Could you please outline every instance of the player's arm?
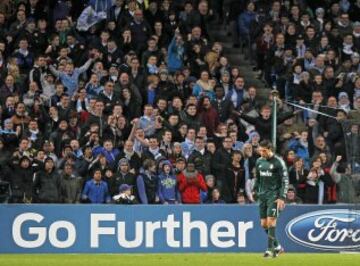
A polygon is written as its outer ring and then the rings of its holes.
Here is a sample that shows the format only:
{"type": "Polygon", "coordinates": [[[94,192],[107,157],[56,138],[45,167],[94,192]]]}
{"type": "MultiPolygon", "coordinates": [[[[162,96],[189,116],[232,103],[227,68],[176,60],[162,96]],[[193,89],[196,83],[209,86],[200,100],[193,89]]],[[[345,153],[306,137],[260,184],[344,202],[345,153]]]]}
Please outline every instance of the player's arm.
{"type": "Polygon", "coordinates": [[[280,168],[281,180],[281,186],[279,196],[279,198],[285,200],[286,198],[287,193],[289,184],[289,179],[288,170],[286,165],[284,161],[280,158],[279,160],[280,164],[280,168]]]}
{"type": "Polygon", "coordinates": [[[288,171],[285,162],[280,158],[278,158],[279,164],[279,175],[281,179],[281,187],[279,193],[279,197],[276,201],[277,205],[277,209],[280,210],[284,209],[285,205],[286,194],[287,194],[289,182],[288,171]]]}
{"type": "Polygon", "coordinates": [[[259,166],[259,162],[257,160],[255,168],[256,169],[255,180],[253,190],[252,192],[254,200],[257,201],[257,194],[259,187],[259,177],[260,179],[259,169],[258,164],[259,166]]]}

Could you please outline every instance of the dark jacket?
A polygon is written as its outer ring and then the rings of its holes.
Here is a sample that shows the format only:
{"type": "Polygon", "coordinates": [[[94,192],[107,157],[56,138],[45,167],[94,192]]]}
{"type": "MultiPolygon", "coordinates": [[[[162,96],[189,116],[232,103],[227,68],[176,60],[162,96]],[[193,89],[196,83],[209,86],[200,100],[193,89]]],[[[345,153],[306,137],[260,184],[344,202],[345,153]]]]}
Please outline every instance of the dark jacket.
{"type": "Polygon", "coordinates": [[[212,157],[211,153],[205,150],[204,154],[201,154],[200,151],[199,151],[195,149],[190,155],[188,159],[188,161],[193,162],[195,165],[196,170],[204,176],[211,174],[211,167],[212,157]]]}
{"type": "Polygon", "coordinates": [[[7,173],[10,182],[12,193],[12,200],[10,200],[14,203],[23,203],[25,198],[29,200],[30,199],[32,198],[32,187],[33,175],[34,173],[32,168],[31,165],[27,168],[22,168],[18,165],[14,166],[9,173],[7,173]]]}
{"type": "Polygon", "coordinates": [[[50,173],[49,173],[44,170],[43,170],[36,174],[34,181],[33,190],[34,195],[38,200],[39,202],[44,203],[56,203],[60,202],[60,179],[61,181],[59,174],[54,170],[50,173]]]}
{"type": "Polygon", "coordinates": [[[75,203],[79,203],[80,201],[81,194],[83,183],[83,182],[82,178],[74,175],[69,176],[64,173],[60,178],[60,187],[59,191],[60,195],[60,202],[63,203],[68,203],[70,204],[75,203]]]}
{"type": "Polygon", "coordinates": [[[136,182],[136,188],[139,200],[142,204],[154,204],[156,201],[156,193],[158,189],[157,187],[158,185],[158,178],[155,174],[150,176],[146,174],[141,174],[137,177],[136,182]]]}
{"type": "Polygon", "coordinates": [[[119,187],[124,184],[131,185],[129,186],[134,186],[135,184],[135,175],[129,172],[125,174],[120,172],[119,172],[112,178],[112,182],[110,182],[108,183],[109,189],[111,196],[117,195],[119,191],[119,187]]]}
{"type": "Polygon", "coordinates": [[[222,198],[228,203],[232,203],[236,202],[237,197],[237,193],[241,190],[245,191],[245,171],[243,166],[239,167],[241,168],[236,168],[232,166],[226,170],[225,175],[224,183],[222,189],[222,198]]]}
{"type": "Polygon", "coordinates": [[[222,147],[216,151],[214,157],[212,161],[212,166],[213,172],[217,180],[224,180],[226,175],[226,171],[230,166],[231,168],[231,152],[228,152],[222,147]]]}
{"type": "MultiPolygon", "coordinates": [[[[256,118],[252,117],[242,114],[241,117],[243,119],[247,122],[255,126],[256,131],[258,132],[262,140],[266,139],[270,140],[271,138],[271,126],[272,120],[270,116],[270,118],[266,120],[264,119],[260,116],[256,118]]],[[[278,114],[277,124],[280,124],[293,116],[293,112],[285,112],[287,113],[278,114]]]]}

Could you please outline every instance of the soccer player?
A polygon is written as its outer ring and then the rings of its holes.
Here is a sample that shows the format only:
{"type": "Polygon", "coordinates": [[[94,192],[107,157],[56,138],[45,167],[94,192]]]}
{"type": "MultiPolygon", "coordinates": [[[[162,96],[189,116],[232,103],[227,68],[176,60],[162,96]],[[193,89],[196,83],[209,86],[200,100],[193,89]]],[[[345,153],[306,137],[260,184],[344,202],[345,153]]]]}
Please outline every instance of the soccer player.
{"type": "Polygon", "coordinates": [[[274,153],[272,144],[269,140],[260,141],[259,152],[261,156],[256,163],[256,181],[254,187],[254,195],[259,201],[261,224],[268,236],[268,249],[264,252],[264,257],[277,257],[283,250],[283,249],[276,239],[275,232],[277,217],[279,216],[279,212],[285,208],[285,200],[288,188],[289,181],[287,168],[283,160],[274,153]]]}

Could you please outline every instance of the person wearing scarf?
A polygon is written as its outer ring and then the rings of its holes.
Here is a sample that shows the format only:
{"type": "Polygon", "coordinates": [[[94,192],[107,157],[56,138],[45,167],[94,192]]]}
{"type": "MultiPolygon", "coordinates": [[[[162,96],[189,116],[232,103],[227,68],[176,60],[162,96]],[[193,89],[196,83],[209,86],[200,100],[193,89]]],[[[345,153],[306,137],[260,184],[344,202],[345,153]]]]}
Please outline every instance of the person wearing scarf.
{"type": "Polygon", "coordinates": [[[208,71],[204,70],[205,71],[202,71],[200,75],[200,79],[198,80],[193,88],[193,95],[199,98],[206,95],[207,96],[209,96],[211,100],[214,100],[215,98],[214,87],[210,79],[209,80],[210,75],[208,71]]]}
{"type": "Polygon", "coordinates": [[[178,185],[180,193],[181,193],[182,203],[187,204],[198,204],[201,202],[200,193],[202,191],[207,191],[207,187],[202,175],[198,173],[195,169],[195,164],[190,161],[184,171],[181,172],[178,176],[178,185]]]}

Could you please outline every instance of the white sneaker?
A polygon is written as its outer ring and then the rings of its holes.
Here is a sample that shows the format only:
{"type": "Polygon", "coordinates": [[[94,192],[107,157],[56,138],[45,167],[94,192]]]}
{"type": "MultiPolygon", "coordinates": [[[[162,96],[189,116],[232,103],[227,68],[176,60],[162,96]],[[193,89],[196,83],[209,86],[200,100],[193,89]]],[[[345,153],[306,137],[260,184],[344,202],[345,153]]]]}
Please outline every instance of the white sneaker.
{"type": "Polygon", "coordinates": [[[284,252],[284,248],[279,244],[278,246],[274,248],[274,254],[276,254],[276,256],[277,256],[284,252]]]}
{"type": "Polygon", "coordinates": [[[269,258],[273,257],[273,252],[269,251],[271,250],[266,250],[263,256],[265,258],[269,258]]]}

